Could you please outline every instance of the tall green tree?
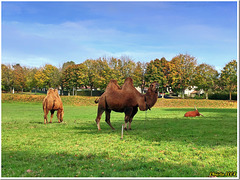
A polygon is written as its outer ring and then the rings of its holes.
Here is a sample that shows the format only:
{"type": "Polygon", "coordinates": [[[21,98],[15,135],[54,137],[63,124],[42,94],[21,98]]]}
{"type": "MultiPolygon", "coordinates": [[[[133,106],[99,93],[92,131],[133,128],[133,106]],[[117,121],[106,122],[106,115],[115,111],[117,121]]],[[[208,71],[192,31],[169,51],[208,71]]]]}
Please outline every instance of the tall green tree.
{"type": "MultiPolygon", "coordinates": [[[[149,62],[146,69],[145,78],[146,82],[149,84],[155,81],[157,81],[159,84],[162,91],[162,95],[164,91],[165,91],[168,84],[168,66],[168,62],[164,57],[159,60],[160,59],[155,59],[153,62],[153,60],[149,62]]],[[[162,97],[164,97],[163,95],[162,97]]]]}
{"type": "Polygon", "coordinates": [[[122,64],[121,71],[122,76],[124,80],[124,82],[127,77],[131,77],[133,76],[136,65],[134,61],[132,59],[127,56],[122,56],[121,59],[122,64]]]}
{"type": "Polygon", "coordinates": [[[58,88],[58,87],[60,84],[60,73],[57,67],[53,66],[49,64],[46,64],[43,70],[43,72],[46,76],[46,88],[58,88]]]}
{"type": "Polygon", "coordinates": [[[84,86],[88,83],[87,78],[87,67],[83,64],[78,64],[76,65],[71,65],[67,67],[63,73],[63,87],[67,89],[69,92],[72,88],[73,90],[73,96],[74,94],[74,89],[81,88],[79,87],[84,86]]]}
{"type": "Polygon", "coordinates": [[[61,70],[64,71],[67,67],[71,65],[75,65],[75,62],[73,61],[69,61],[65,62],[62,66],[61,70]]]}
{"type": "Polygon", "coordinates": [[[145,86],[144,81],[145,67],[145,63],[137,62],[133,73],[132,75],[133,83],[134,81],[134,86],[139,87],[141,87],[141,91],[143,94],[144,86],[145,86]]]}
{"type": "Polygon", "coordinates": [[[197,89],[202,89],[204,90],[206,95],[206,99],[208,99],[208,91],[211,89],[215,89],[219,74],[218,74],[217,70],[214,69],[214,67],[204,63],[199,65],[198,65],[195,70],[194,79],[194,85],[195,85],[199,88],[197,89]]]}
{"type": "Polygon", "coordinates": [[[237,90],[237,61],[235,60],[230,61],[228,64],[227,63],[221,72],[221,74],[220,78],[223,85],[225,89],[225,90],[229,91],[229,98],[231,101],[232,97],[231,99],[232,95],[232,92],[237,90]]]}
{"type": "Polygon", "coordinates": [[[110,57],[112,58],[109,58],[108,63],[109,66],[112,70],[112,76],[111,74],[112,79],[114,79],[118,81],[118,84],[122,85],[124,82],[123,71],[122,73],[123,66],[123,62],[121,61],[122,60],[114,57],[110,57]]]}
{"type": "Polygon", "coordinates": [[[37,68],[31,68],[23,67],[25,76],[26,77],[25,90],[28,91],[32,90],[34,87],[38,87],[36,85],[37,83],[34,77],[38,70],[37,68]]]}
{"type": "Polygon", "coordinates": [[[172,63],[172,70],[171,68],[172,72],[170,72],[175,74],[170,76],[175,79],[174,80],[174,84],[173,89],[178,90],[181,92],[182,96],[183,99],[184,97],[184,93],[185,89],[193,85],[193,77],[197,62],[196,58],[187,54],[180,54],[174,58],[169,62],[172,63]]]}
{"type": "Polygon", "coordinates": [[[99,87],[101,89],[105,89],[111,79],[114,79],[114,74],[113,70],[109,67],[107,60],[104,58],[100,58],[96,60],[96,71],[98,75],[95,80],[96,87],[99,87]]]}
{"type": "Polygon", "coordinates": [[[36,87],[37,89],[41,89],[46,87],[46,83],[48,79],[46,75],[43,71],[43,68],[42,68],[38,69],[39,70],[35,73],[34,77],[34,81],[36,82],[36,87]]]}
{"type": "Polygon", "coordinates": [[[60,81],[61,93],[63,96],[63,88],[64,90],[63,81],[63,74],[67,67],[73,65],[75,65],[75,62],[73,61],[68,61],[64,63],[60,69],[59,67],[60,77],[60,81]]]}
{"type": "Polygon", "coordinates": [[[113,71],[112,72],[112,79],[116,79],[117,80],[119,85],[121,86],[124,82],[127,77],[133,77],[136,66],[136,63],[127,56],[123,56],[119,59],[112,57],[110,58],[108,62],[109,66],[113,71]]]}
{"type": "Polygon", "coordinates": [[[97,64],[96,60],[91,59],[88,59],[82,63],[87,67],[87,77],[88,75],[87,80],[88,81],[87,85],[90,86],[91,94],[92,97],[92,91],[95,86],[96,88],[97,82],[96,83],[97,79],[97,75],[98,77],[97,70],[97,64]]]}

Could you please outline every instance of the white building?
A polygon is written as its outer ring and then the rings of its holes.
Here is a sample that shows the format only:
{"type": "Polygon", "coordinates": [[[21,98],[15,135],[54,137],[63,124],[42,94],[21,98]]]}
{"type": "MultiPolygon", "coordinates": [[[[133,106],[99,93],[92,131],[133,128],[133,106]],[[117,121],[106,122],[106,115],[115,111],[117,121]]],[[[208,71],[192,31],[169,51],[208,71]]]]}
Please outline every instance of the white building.
{"type": "Polygon", "coordinates": [[[192,86],[188,87],[188,88],[184,90],[184,95],[187,95],[189,97],[193,97],[197,94],[200,94],[198,95],[203,94],[204,94],[204,92],[201,88],[201,90],[196,90],[197,88],[197,86],[192,86]]]}

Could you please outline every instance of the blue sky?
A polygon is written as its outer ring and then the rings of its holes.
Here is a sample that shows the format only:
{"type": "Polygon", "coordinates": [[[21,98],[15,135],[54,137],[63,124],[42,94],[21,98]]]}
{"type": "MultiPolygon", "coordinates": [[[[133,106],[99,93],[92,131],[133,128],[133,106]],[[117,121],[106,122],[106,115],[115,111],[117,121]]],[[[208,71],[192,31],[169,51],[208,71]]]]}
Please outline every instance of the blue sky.
{"type": "Polygon", "coordinates": [[[168,2],[164,1],[146,2],[63,2],[13,2],[7,1],[2,3],[2,63],[7,64],[12,64],[19,63],[24,66],[33,67],[40,67],[48,63],[60,67],[64,62],[71,61],[79,63],[91,58],[94,59],[105,56],[108,57],[112,56],[120,58],[122,56],[128,56],[135,61],[148,62],[155,59],[165,57],[168,61],[180,53],[187,53],[197,58],[199,64],[206,63],[215,66],[218,70],[224,67],[230,61],[237,58],[237,2],[199,2],[195,1],[181,2],[168,2]]]}

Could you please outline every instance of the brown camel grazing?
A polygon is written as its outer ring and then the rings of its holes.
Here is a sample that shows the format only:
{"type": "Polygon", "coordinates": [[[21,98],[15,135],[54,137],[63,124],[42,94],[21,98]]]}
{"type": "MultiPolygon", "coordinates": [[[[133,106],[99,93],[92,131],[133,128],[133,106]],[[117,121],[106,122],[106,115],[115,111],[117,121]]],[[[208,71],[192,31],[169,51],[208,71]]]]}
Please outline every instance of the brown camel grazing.
{"type": "Polygon", "coordinates": [[[51,114],[50,123],[52,123],[52,119],[54,114],[54,111],[57,111],[57,115],[58,121],[60,124],[63,120],[64,113],[63,109],[63,105],[57,89],[52,89],[52,88],[48,90],[47,95],[44,99],[43,102],[44,120],[44,124],[48,123],[47,116],[50,110],[51,114]]]}
{"type": "Polygon", "coordinates": [[[124,129],[127,130],[127,124],[129,121],[129,125],[128,129],[131,130],[131,124],[134,116],[137,112],[138,110],[138,106],[141,111],[145,111],[153,107],[157,100],[158,90],[158,88],[159,84],[155,82],[151,84],[146,94],[142,94],[136,90],[136,89],[133,85],[133,81],[130,77],[125,79],[125,81],[122,87],[122,88],[118,85],[116,80],[111,80],[108,85],[105,91],[98,100],[95,100],[95,103],[98,103],[98,111],[96,121],[98,129],[99,130],[101,130],[100,125],[100,120],[103,112],[105,111],[106,118],[105,120],[112,129],[114,129],[111,124],[110,121],[110,114],[112,110],[118,112],[124,112],[125,114],[125,124],[124,129]]]}

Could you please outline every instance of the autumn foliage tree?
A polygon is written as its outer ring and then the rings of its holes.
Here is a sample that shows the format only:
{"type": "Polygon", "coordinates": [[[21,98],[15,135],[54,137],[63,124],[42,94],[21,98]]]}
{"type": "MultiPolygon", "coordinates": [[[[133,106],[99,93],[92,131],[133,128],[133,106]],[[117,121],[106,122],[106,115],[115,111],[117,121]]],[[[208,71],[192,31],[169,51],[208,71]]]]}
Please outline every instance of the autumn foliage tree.
{"type": "Polygon", "coordinates": [[[198,88],[204,90],[207,98],[208,96],[209,89],[216,91],[228,91],[231,99],[232,93],[237,90],[237,62],[234,60],[228,63],[221,72],[219,77],[216,70],[211,66],[207,64],[201,64],[197,66],[197,62],[196,58],[187,54],[180,54],[168,61],[164,58],[153,60],[147,63],[137,62],[137,63],[127,56],[121,56],[120,58],[110,57],[109,58],[103,57],[96,59],[89,59],[80,64],[75,64],[72,60],[65,63],[59,68],[49,64],[39,68],[33,68],[23,67],[19,64],[13,65],[6,65],[2,64],[1,69],[2,76],[1,79],[1,87],[3,91],[12,91],[13,88],[18,91],[29,91],[33,89],[44,89],[61,87],[63,93],[64,90],[70,91],[79,88],[92,89],[99,89],[104,90],[111,79],[116,79],[121,87],[127,77],[132,77],[135,87],[141,87],[143,93],[144,86],[148,86],[152,81],[157,81],[160,85],[162,92],[180,92],[184,96],[184,91],[191,86],[198,86],[198,88]]]}
{"type": "Polygon", "coordinates": [[[37,71],[34,76],[36,83],[36,87],[41,88],[48,88],[46,89],[53,88],[58,88],[58,87],[60,83],[60,74],[58,68],[49,64],[46,64],[45,66],[37,71]]]}
{"type": "Polygon", "coordinates": [[[109,66],[107,61],[108,60],[104,58],[100,58],[96,60],[96,71],[97,75],[95,79],[95,83],[96,87],[97,87],[101,89],[105,89],[111,79],[114,79],[114,75],[113,71],[109,66]]]}
{"type": "Polygon", "coordinates": [[[1,67],[1,86],[2,90],[6,91],[10,91],[12,90],[13,80],[13,71],[10,65],[6,65],[2,64],[1,67]]]}
{"type": "Polygon", "coordinates": [[[13,86],[14,90],[18,91],[22,90],[20,91],[23,91],[23,89],[25,86],[25,77],[23,69],[20,64],[15,64],[17,65],[13,65],[13,86]]]}

